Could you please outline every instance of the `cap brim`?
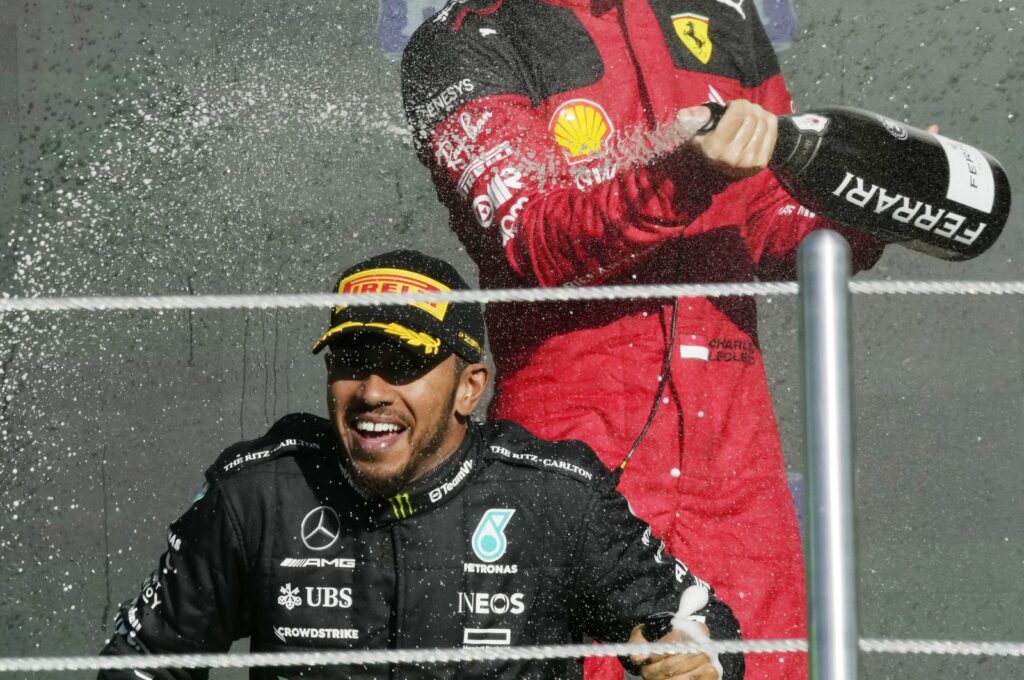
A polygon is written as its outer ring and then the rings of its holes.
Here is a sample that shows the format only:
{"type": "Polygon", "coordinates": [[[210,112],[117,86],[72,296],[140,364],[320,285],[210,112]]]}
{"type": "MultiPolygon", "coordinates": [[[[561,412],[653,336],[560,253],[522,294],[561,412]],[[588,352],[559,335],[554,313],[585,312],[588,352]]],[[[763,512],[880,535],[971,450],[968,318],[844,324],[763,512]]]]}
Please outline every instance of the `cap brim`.
{"type": "Polygon", "coordinates": [[[438,357],[443,351],[441,340],[429,334],[411,329],[406,326],[396,323],[347,321],[331,328],[322,335],[315,342],[312,349],[313,354],[319,353],[323,348],[345,336],[360,333],[372,333],[394,339],[398,339],[405,348],[426,358],[438,357]]]}

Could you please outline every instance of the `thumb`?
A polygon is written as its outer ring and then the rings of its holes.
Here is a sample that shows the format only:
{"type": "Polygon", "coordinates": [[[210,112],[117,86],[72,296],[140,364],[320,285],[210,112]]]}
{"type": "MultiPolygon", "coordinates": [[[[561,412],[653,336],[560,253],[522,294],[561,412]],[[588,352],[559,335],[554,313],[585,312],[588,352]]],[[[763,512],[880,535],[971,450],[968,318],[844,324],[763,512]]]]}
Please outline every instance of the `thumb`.
{"type": "Polygon", "coordinates": [[[697,136],[698,132],[711,122],[712,114],[711,110],[707,106],[701,105],[680,109],[676,115],[676,127],[683,132],[685,139],[690,139],[697,136]]]}
{"type": "MultiPolygon", "coordinates": [[[[643,632],[643,624],[634,627],[629,637],[628,642],[631,643],[644,643],[648,642],[643,632]]],[[[650,655],[644,654],[635,654],[630,656],[631,661],[638,666],[643,665],[648,659],[650,655]]]]}

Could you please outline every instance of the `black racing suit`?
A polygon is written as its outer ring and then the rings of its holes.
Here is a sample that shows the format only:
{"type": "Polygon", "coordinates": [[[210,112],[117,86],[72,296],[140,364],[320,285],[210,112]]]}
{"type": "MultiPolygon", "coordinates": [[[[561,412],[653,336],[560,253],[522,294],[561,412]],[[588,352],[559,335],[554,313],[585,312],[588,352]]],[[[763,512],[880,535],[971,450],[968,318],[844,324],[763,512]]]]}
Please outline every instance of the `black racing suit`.
{"type": "MultiPolygon", "coordinates": [[[[264,437],[230,446],[207,472],[205,492],[169,529],[168,548],[138,597],[123,604],[117,616],[115,633],[103,654],[225,652],[233,640],[250,636],[252,651],[418,648],[569,643],[590,640],[624,642],[636,624],[678,611],[682,591],[692,586],[707,588],[632,514],[605,467],[583,443],[542,441],[508,421],[472,426],[458,452],[407,491],[384,501],[365,500],[348,482],[339,463],[341,452],[327,420],[304,413],[281,418],[264,437]]],[[[249,677],[261,680],[284,678],[563,678],[582,677],[580,659],[429,665],[252,669],[249,677]]],[[[695,614],[717,638],[739,637],[738,625],[729,608],[710,594],[709,604],[695,614]]],[[[742,655],[721,655],[726,680],[742,678],[742,655]]],[[[144,670],[154,678],[206,678],[208,671],[144,670]]],[[[139,679],[134,671],[100,672],[101,680],[139,679]]]]}

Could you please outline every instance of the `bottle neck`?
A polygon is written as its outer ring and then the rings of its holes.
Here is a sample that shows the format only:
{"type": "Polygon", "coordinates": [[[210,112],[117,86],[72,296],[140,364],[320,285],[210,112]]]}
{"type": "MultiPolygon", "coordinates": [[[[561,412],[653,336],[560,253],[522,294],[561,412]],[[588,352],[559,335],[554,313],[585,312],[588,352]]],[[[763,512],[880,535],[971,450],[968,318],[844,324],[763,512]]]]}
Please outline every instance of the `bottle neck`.
{"type": "Polygon", "coordinates": [[[801,131],[793,120],[793,116],[778,116],[778,135],[769,166],[778,175],[793,177],[800,175],[816,157],[822,138],[822,133],[801,131]]]}

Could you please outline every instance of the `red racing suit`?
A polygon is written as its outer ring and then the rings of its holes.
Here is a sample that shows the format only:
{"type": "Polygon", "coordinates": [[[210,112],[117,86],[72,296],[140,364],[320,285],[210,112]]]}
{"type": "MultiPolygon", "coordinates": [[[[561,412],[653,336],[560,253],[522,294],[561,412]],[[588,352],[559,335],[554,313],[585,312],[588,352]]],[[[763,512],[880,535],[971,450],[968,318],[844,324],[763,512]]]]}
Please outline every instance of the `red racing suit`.
{"type": "MultiPolygon", "coordinates": [[[[481,287],[576,286],[589,284],[742,282],[793,276],[796,246],[808,232],[827,225],[797,204],[767,171],[729,184],[685,144],[659,148],[672,139],[677,111],[711,100],[749,99],[778,114],[791,112],[791,101],[774,54],[750,0],[454,0],[417,31],[402,57],[403,98],[420,159],[430,170],[440,199],[449,209],[452,227],[479,267],[481,287]]],[[[757,336],[755,300],[738,296],[569,303],[493,304],[488,307],[489,341],[499,376],[490,416],[515,420],[543,438],[582,438],[612,467],[618,465],[640,433],[657,397],[665,352],[671,353],[669,375],[654,421],[623,475],[620,488],[636,510],[677,554],[686,554],[733,606],[747,639],[805,637],[804,586],[799,534],[757,336]]],[[[747,658],[750,678],[801,678],[807,675],[803,655],[756,655],[747,658]]],[[[858,268],[872,265],[882,246],[871,237],[850,233],[858,268]]],[[[622,672],[610,664],[588,667],[591,677],[622,672]]]]}

